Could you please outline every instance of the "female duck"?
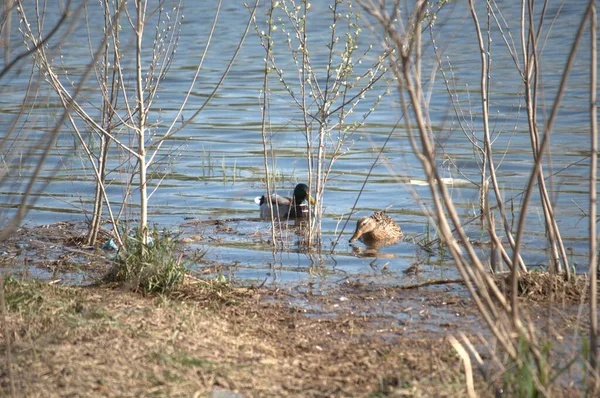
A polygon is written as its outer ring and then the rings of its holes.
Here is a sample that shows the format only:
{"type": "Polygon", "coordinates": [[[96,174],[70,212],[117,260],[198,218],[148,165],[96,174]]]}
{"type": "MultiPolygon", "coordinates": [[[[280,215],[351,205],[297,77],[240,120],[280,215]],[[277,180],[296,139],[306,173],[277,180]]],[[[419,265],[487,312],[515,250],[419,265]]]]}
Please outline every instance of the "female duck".
{"type": "Polygon", "coordinates": [[[308,186],[302,183],[296,185],[292,198],[284,197],[272,193],[269,197],[265,195],[256,198],[255,201],[260,207],[260,218],[271,218],[271,207],[273,208],[273,215],[275,218],[288,219],[307,218],[309,214],[309,209],[307,205],[302,203],[307,199],[311,204],[315,204],[315,200],[310,196],[308,186]],[[269,198],[271,205],[269,207],[269,198]]]}
{"type": "Polygon", "coordinates": [[[366,246],[381,246],[393,244],[401,240],[403,235],[402,229],[398,226],[390,216],[386,215],[384,211],[377,211],[370,216],[361,218],[357,221],[356,230],[348,242],[354,242],[357,240],[361,240],[366,246]]]}

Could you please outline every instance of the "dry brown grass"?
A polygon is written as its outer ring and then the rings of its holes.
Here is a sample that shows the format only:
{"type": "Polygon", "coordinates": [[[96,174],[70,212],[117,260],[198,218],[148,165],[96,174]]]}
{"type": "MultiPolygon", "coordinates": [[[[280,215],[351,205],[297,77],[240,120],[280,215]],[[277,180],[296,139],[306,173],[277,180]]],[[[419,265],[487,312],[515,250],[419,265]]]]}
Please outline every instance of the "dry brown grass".
{"type": "MultiPolygon", "coordinates": [[[[458,360],[442,336],[422,338],[406,335],[399,327],[394,334],[390,327],[381,332],[381,323],[374,322],[367,316],[348,313],[334,316],[319,314],[307,315],[264,290],[230,288],[226,300],[217,300],[218,294],[196,281],[188,281],[182,291],[171,297],[146,297],[113,287],[72,288],[33,282],[12,282],[7,285],[8,321],[12,335],[15,378],[19,394],[31,397],[74,396],[205,396],[217,388],[240,393],[246,396],[363,396],[384,395],[403,396],[461,396],[463,376],[455,365],[458,360]]],[[[8,386],[7,373],[2,369],[0,385],[6,394],[8,386]]]]}
{"type": "MultiPolygon", "coordinates": [[[[396,288],[381,288],[353,283],[325,296],[233,287],[228,284],[188,279],[183,288],[169,296],[143,296],[114,286],[66,287],[28,281],[7,283],[8,324],[13,342],[13,368],[19,395],[33,397],[77,396],[206,396],[218,389],[240,393],[245,397],[266,396],[435,396],[456,397],[465,396],[464,378],[458,357],[447,342],[446,334],[479,328],[466,298],[431,290],[405,292],[396,288]],[[384,313],[401,311],[411,314],[411,321],[403,321],[384,313]],[[438,317],[442,309],[447,314],[455,314],[455,319],[438,317]]],[[[8,379],[4,362],[0,376],[0,392],[8,393],[8,379]]],[[[476,386],[483,396],[492,393],[476,372],[476,386]]]]}
{"type": "MultiPolygon", "coordinates": [[[[187,278],[183,285],[167,296],[143,296],[115,284],[90,287],[69,287],[27,280],[7,283],[8,326],[13,344],[13,368],[18,396],[45,397],[68,396],[206,396],[218,389],[240,393],[244,396],[441,396],[454,397],[466,395],[462,363],[446,339],[449,334],[465,333],[475,341],[489,339],[473,305],[460,284],[427,282],[421,287],[407,290],[405,285],[397,286],[365,282],[360,277],[327,288],[326,292],[299,287],[287,290],[232,286],[227,280],[187,278]]],[[[563,357],[568,359],[577,354],[577,340],[567,346],[564,342],[585,328],[574,304],[583,299],[585,277],[566,282],[538,272],[523,275],[521,287],[530,312],[546,332],[563,357]],[[546,303],[550,300],[566,303],[549,312],[546,303]]],[[[62,231],[55,240],[56,230],[39,228],[29,231],[24,229],[3,246],[9,255],[4,266],[18,266],[24,249],[39,267],[47,267],[66,253],[80,254],[81,250],[67,243],[80,232],[73,228],[58,228],[62,231]],[[19,242],[28,242],[25,249],[19,248],[19,242]]],[[[92,250],[78,259],[76,267],[99,273],[107,268],[106,259],[96,263],[92,250]]],[[[6,343],[3,335],[0,345],[0,395],[8,394],[9,382],[5,357],[6,343]]],[[[552,387],[558,397],[581,392],[567,380],[552,387]]],[[[494,393],[476,372],[475,386],[483,397],[494,393]]],[[[492,376],[497,386],[502,384],[502,372],[497,372],[492,376]]]]}
{"type": "MultiPolygon", "coordinates": [[[[535,272],[522,273],[519,278],[518,287],[518,296],[523,299],[538,302],[548,302],[571,303],[575,304],[588,302],[589,282],[589,277],[585,274],[575,274],[568,280],[562,275],[533,271],[535,272]]],[[[498,278],[498,283],[500,287],[505,289],[510,295],[510,275],[498,278]]]]}

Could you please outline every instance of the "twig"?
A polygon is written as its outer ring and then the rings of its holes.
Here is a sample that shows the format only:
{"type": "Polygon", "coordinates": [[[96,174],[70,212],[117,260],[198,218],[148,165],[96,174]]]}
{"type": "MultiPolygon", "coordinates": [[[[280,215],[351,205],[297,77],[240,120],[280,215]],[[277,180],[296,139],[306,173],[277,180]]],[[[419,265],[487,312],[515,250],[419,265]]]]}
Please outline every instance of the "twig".
{"type": "Polygon", "coordinates": [[[455,350],[463,362],[464,369],[465,373],[466,384],[467,390],[467,395],[471,398],[476,397],[474,386],[472,367],[470,357],[468,353],[461,343],[453,336],[451,334],[448,339],[455,350]]]}
{"type": "Polygon", "coordinates": [[[465,281],[462,279],[441,279],[437,280],[432,280],[421,282],[415,284],[399,286],[399,289],[406,290],[415,289],[423,287],[436,285],[455,284],[465,284],[465,281]]]}

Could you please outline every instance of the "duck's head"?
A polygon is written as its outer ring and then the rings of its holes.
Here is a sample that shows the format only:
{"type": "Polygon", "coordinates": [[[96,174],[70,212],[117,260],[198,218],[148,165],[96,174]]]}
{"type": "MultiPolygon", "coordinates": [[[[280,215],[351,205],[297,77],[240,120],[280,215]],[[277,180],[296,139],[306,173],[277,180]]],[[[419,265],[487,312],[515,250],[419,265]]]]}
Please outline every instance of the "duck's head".
{"type": "Polygon", "coordinates": [[[377,226],[376,220],[371,217],[361,217],[357,222],[356,229],[353,235],[348,242],[354,242],[360,238],[364,234],[373,231],[377,226]]]}
{"type": "Polygon", "coordinates": [[[308,200],[311,204],[315,205],[315,199],[310,196],[309,189],[307,185],[303,183],[299,183],[301,184],[296,185],[293,195],[295,204],[298,205],[302,204],[305,200],[308,200]]]}

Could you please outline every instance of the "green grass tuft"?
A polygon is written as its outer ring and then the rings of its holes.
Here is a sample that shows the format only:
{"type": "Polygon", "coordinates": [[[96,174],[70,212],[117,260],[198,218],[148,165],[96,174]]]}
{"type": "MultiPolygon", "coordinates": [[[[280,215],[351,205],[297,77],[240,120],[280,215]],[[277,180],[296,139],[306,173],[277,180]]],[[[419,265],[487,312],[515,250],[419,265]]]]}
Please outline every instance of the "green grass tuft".
{"type": "Polygon", "coordinates": [[[22,281],[8,276],[4,281],[5,297],[5,302],[8,309],[14,311],[25,308],[30,309],[36,309],[40,307],[44,299],[42,295],[37,287],[40,282],[34,281],[22,281]]]}
{"type": "Polygon", "coordinates": [[[183,281],[186,269],[178,252],[179,240],[166,231],[161,232],[154,228],[150,233],[150,245],[145,245],[139,234],[125,237],[125,247],[120,250],[114,265],[105,278],[109,282],[119,282],[132,285],[132,290],[155,293],[164,293],[169,292],[180,286],[183,281]]]}

